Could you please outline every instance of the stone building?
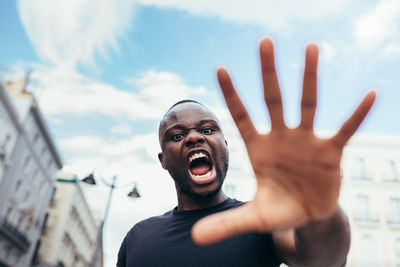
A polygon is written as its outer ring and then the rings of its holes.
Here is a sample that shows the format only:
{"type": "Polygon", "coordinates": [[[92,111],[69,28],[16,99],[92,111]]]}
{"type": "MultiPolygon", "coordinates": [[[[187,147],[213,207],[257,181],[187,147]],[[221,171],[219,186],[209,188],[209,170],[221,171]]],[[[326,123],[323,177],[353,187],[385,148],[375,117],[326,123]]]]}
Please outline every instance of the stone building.
{"type": "Polygon", "coordinates": [[[6,110],[10,119],[1,125],[6,125],[0,132],[5,140],[6,163],[2,165],[2,174],[0,181],[0,266],[24,267],[30,266],[32,258],[53,190],[56,172],[63,166],[61,160],[36,101],[33,95],[25,91],[26,79],[1,86],[1,95],[7,95],[9,101],[5,104],[3,97],[0,103],[2,111],[6,110]]]}
{"type": "MultiPolygon", "coordinates": [[[[101,235],[99,239],[100,222],[94,218],[93,214],[89,208],[76,175],[60,174],[59,173],[55,189],[45,221],[42,228],[42,235],[40,239],[37,254],[35,258],[35,262],[36,266],[46,266],[85,267],[90,266],[96,246],[96,242],[102,242],[101,235]]],[[[98,267],[103,266],[102,260],[97,263],[98,267]]]]}
{"type": "Polygon", "coordinates": [[[399,171],[400,163],[400,137],[383,135],[360,135],[351,140],[350,144],[345,149],[342,162],[343,182],[340,203],[349,217],[352,235],[352,241],[350,253],[348,259],[348,266],[361,267],[373,267],[377,266],[388,267],[395,267],[400,266],[400,175],[399,171]]]}
{"type": "Polygon", "coordinates": [[[9,165],[10,161],[11,154],[13,150],[17,140],[19,131],[22,130],[18,122],[18,116],[14,107],[12,103],[12,100],[4,84],[0,83],[0,182],[2,180],[5,168],[9,165]]]}

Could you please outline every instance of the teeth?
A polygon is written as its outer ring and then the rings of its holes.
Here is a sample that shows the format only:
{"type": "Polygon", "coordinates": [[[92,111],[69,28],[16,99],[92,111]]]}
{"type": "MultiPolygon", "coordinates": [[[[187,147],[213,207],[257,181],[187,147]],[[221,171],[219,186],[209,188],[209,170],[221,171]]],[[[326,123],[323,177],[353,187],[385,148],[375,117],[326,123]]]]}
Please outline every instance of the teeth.
{"type": "MultiPolygon", "coordinates": [[[[190,163],[194,160],[198,158],[203,158],[201,157],[207,158],[207,155],[205,153],[201,152],[197,153],[196,153],[192,155],[189,159],[189,163],[190,163]]],[[[206,173],[205,175],[207,175],[206,173]]]]}
{"type": "Polygon", "coordinates": [[[211,176],[211,170],[206,173],[207,174],[201,175],[194,175],[196,179],[202,179],[207,178],[211,176]]]}

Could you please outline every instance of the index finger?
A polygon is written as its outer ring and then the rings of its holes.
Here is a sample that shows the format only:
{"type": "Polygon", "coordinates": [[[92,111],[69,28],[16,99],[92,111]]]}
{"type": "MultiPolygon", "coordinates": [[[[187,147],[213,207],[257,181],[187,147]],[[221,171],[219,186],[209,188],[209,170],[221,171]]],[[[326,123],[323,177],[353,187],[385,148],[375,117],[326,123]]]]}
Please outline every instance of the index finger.
{"type": "Polygon", "coordinates": [[[332,141],[337,145],[342,148],[356,131],[363,121],[370,110],[375,100],[376,96],[376,91],[370,91],[364,98],[363,100],[351,116],[342,126],[334,137],[332,137],[332,141]]]}
{"type": "Polygon", "coordinates": [[[220,67],[217,71],[217,75],[219,84],[228,108],[234,121],[237,126],[240,133],[245,143],[253,136],[258,133],[252,122],[246,109],[236,91],[231,80],[230,76],[225,68],[220,67]]]}

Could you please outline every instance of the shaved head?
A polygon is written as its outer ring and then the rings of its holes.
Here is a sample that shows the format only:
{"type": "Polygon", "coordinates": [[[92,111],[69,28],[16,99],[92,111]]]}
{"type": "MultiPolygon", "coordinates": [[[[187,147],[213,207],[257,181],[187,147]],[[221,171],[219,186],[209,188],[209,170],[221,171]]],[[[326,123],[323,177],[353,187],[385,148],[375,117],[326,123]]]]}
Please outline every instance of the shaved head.
{"type": "Polygon", "coordinates": [[[172,110],[177,106],[183,104],[192,103],[200,105],[203,107],[207,108],[211,112],[214,114],[210,109],[201,103],[195,100],[187,99],[183,100],[181,100],[172,105],[167,111],[164,115],[159,124],[159,141],[161,146],[161,142],[160,138],[162,125],[165,119],[170,112],[172,110]]]}

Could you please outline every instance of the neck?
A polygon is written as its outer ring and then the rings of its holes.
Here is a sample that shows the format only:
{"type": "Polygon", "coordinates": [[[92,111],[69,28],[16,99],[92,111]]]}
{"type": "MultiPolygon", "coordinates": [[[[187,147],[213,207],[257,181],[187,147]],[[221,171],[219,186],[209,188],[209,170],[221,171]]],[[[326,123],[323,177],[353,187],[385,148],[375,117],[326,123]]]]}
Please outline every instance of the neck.
{"type": "Polygon", "coordinates": [[[196,196],[192,195],[182,192],[177,189],[178,205],[178,210],[180,211],[184,211],[201,209],[206,208],[217,205],[221,203],[225,200],[227,199],[227,197],[222,190],[223,189],[220,190],[215,194],[208,196],[196,196]]]}

